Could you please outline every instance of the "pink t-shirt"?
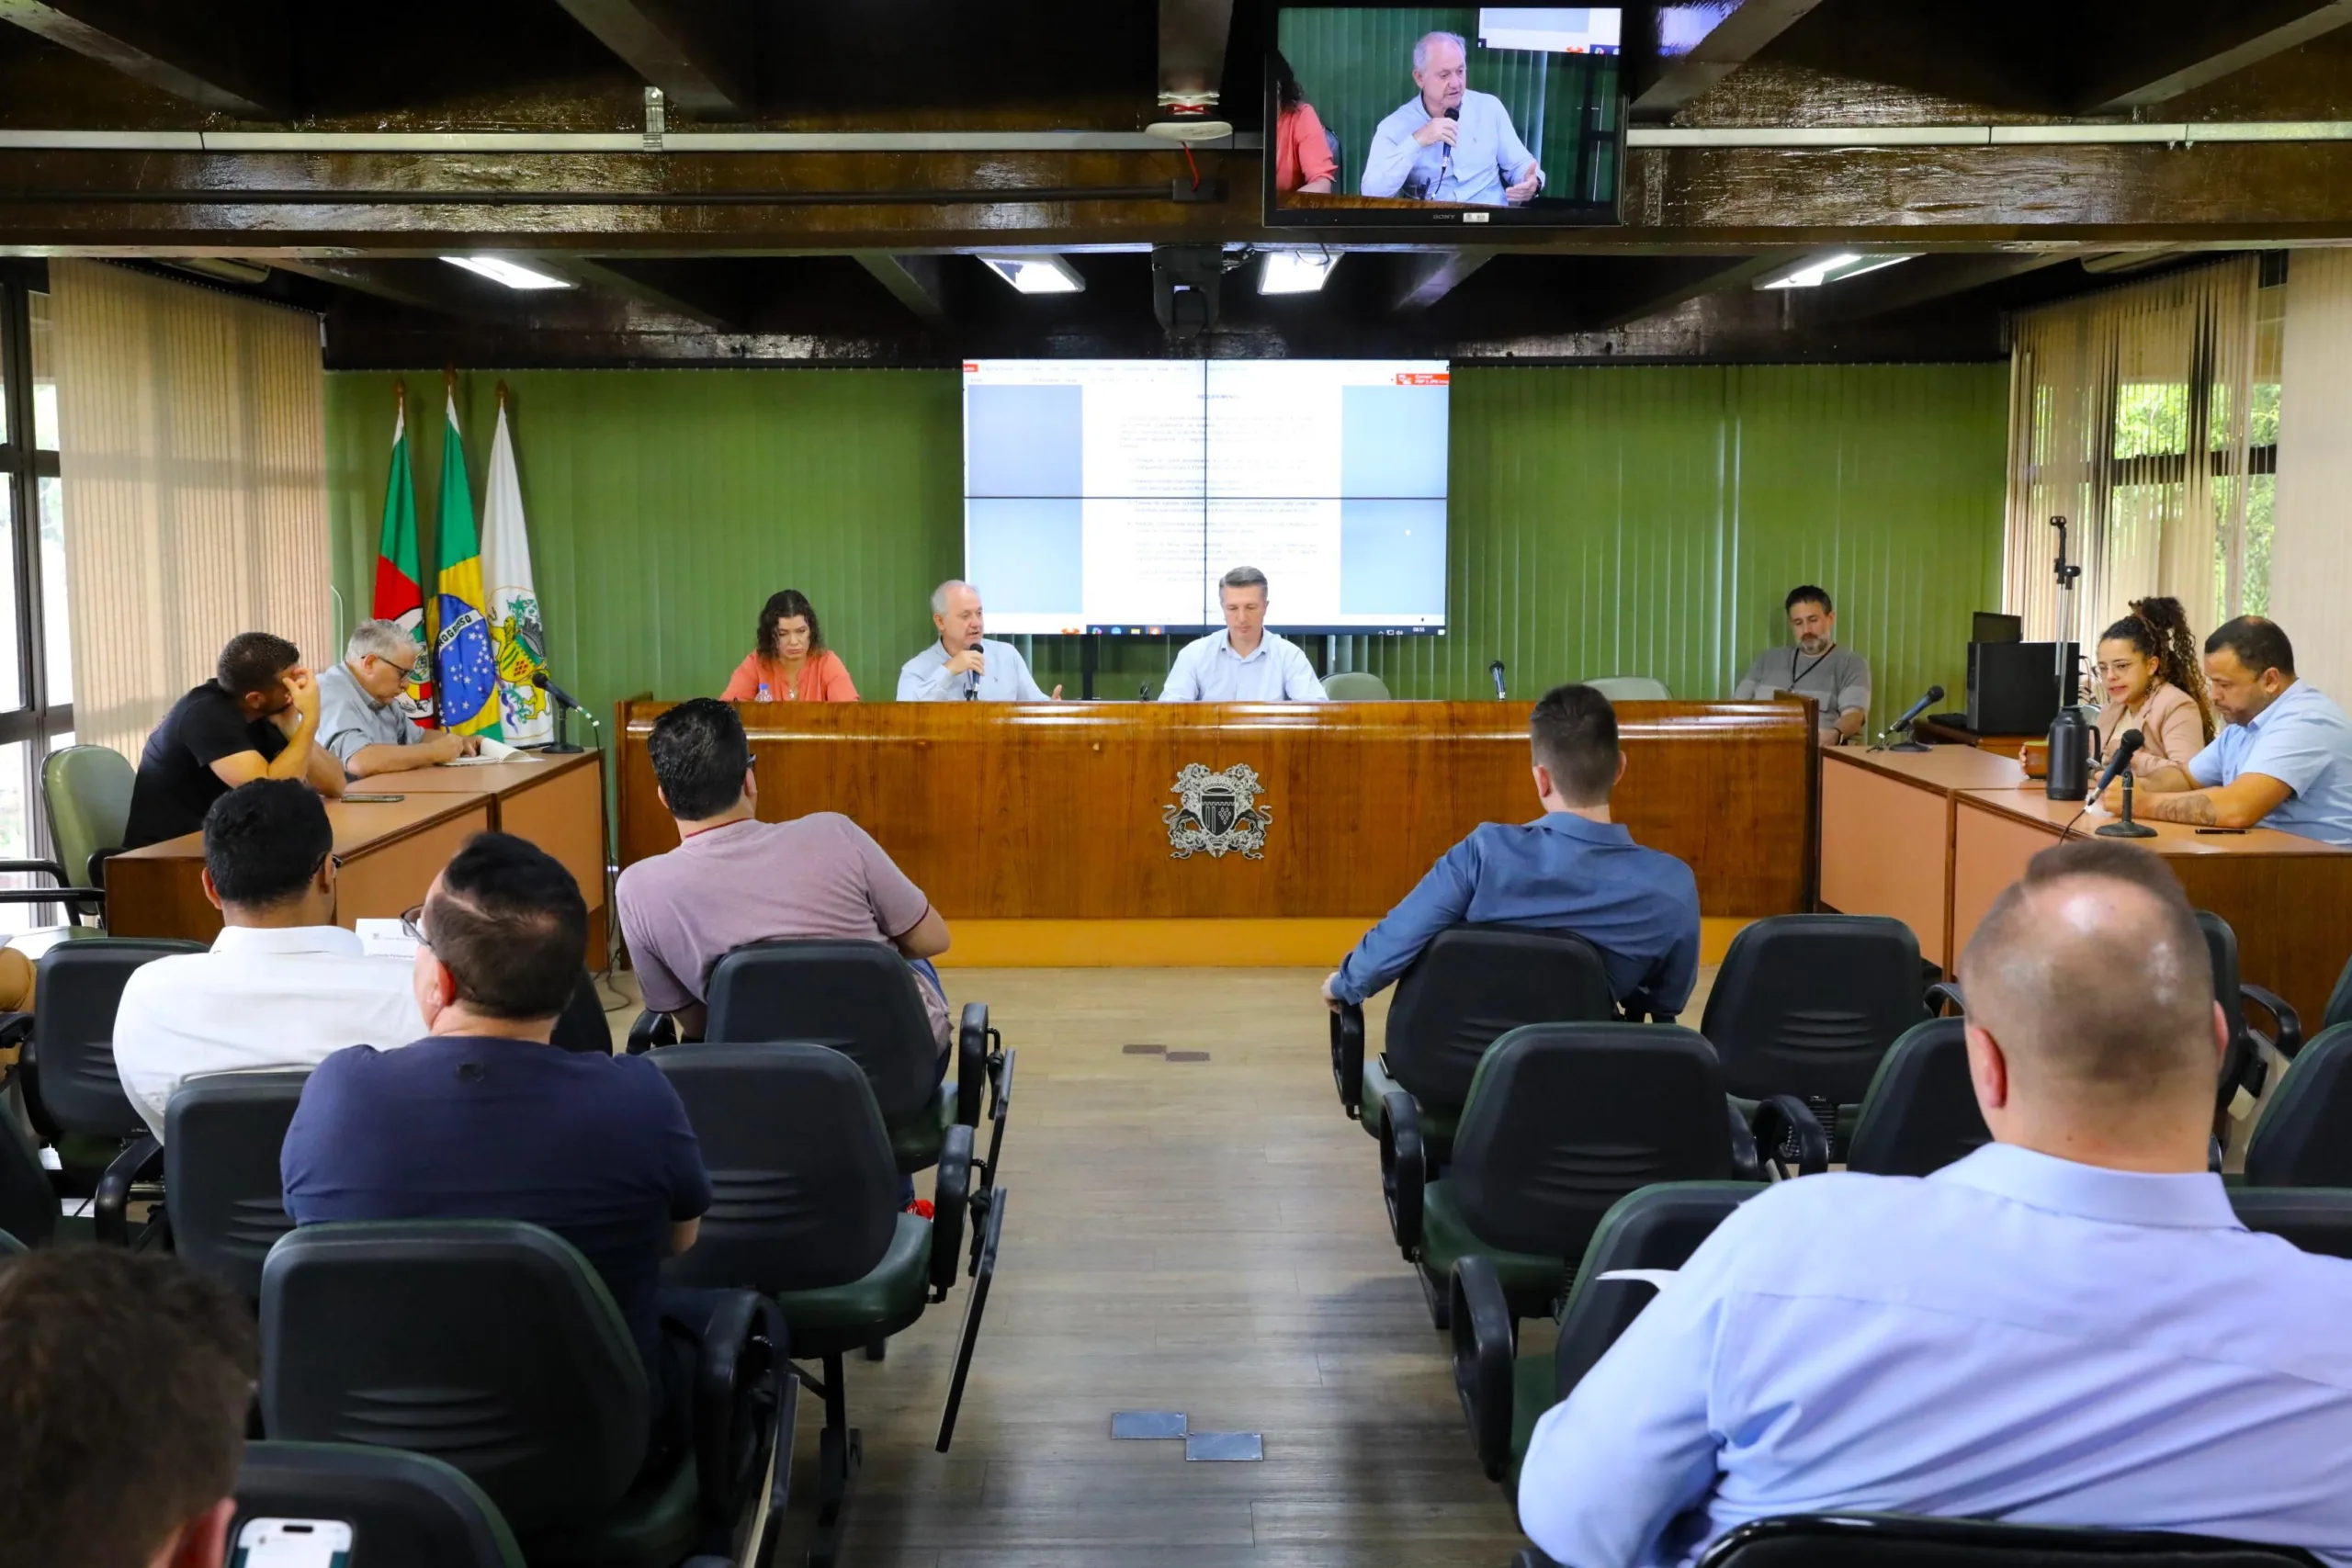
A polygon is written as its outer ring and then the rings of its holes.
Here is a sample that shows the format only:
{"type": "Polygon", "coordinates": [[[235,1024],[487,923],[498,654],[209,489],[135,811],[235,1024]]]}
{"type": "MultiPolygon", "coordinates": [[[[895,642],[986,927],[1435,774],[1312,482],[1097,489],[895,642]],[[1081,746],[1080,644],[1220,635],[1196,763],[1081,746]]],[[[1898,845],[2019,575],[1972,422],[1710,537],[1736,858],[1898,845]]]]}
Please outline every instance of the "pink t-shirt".
{"type": "MultiPolygon", "coordinates": [[[[849,939],[889,943],[920,923],[930,908],[927,897],[855,822],[839,813],[818,813],[778,824],[746,820],[697,833],[669,852],[633,863],[618,878],[615,900],[646,1008],[667,1013],[705,999],[711,972],[727,951],[755,942],[792,938],[849,939]]],[[[951,1036],[945,998],[917,978],[939,1044],[944,1048],[951,1036]]]]}

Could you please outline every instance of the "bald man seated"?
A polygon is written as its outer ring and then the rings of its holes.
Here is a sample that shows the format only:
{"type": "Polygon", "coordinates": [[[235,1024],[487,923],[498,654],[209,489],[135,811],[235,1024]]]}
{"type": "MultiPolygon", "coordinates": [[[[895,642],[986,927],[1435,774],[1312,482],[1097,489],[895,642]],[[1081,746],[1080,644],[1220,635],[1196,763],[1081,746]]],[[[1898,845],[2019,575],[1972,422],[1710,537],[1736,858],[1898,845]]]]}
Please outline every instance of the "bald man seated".
{"type": "Polygon", "coordinates": [[[2242,1228],[2206,1156],[2224,1031],[2201,934],[2165,863],[2123,844],[2082,840],[2042,851],[1978,928],[1962,958],[1970,1074],[1993,1144],[1924,1179],[1832,1173],[1775,1185],[1730,1216],[1532,1436],[1517,1495],[1522,1526],[1549,1556],[1581,1568],[1687,1562],[1734,1526],[1766,1516],[1833,1510],[1898,1511],[2047,1524],[2181,1531],[2306,1548],[2329,1563],[2352,1564],[2352,1265],[2242,1228]]]}

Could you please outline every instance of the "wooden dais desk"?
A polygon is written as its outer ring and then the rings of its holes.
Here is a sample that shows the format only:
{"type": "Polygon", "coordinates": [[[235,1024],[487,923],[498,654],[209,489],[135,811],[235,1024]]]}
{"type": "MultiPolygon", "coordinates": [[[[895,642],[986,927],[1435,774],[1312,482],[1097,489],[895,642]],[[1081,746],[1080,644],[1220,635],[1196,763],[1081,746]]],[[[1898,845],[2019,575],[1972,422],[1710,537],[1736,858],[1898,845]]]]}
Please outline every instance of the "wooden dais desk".
{"type": "Polygon", "coordinates": [[[1957,952],[1951,940],[1954,799],[1963,789],[2017,787],[2024,777],[2016,759],[1971,747],[1939,746],[1917,753],[1836,747],[1823,750],[1820,900],[1841,913],[1890,916],[1902,920],[1917,934],[1922,956],[1951,972],[1957,952]]]}
{"type": "Polygon", "coordinates": [[[1915,724],[1914,732],[1920,740],[1978,749],[2016,759],[2026,745],[2045,739],[2044,735],[2004,734],[1998,733],[1982,734],[1957,724],[1949,724],[1931,718],[1922,718],[1915,724]]]}
{"type": "Polygon", "coordinates": [[[606,840],[602,752],[592,750],[576,753],[482,764],[435,767],[370,777],[350,786],[362,792],[443,795],[482,794],[490,797],[490,829],[523,837],[559,861],[572,874],[588,906],[590,967],[601,970],[606,948],[605,876],[606,840]]]}

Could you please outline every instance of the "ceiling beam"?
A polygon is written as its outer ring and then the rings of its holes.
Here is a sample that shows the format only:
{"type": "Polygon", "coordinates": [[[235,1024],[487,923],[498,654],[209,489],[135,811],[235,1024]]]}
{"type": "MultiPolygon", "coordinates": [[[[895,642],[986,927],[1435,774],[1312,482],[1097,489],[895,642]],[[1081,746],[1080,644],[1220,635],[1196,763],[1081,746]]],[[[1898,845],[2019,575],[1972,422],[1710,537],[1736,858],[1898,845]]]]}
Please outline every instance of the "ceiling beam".
{"type": "Polygon", "coordinates": [[[1818,297],[1804,300],[1806,315],[1826,324],[1863,321],[1945,299],[2077,258],[2074,253],[2011,252],[1974,254],[1922,256],[1844,283],[1834,283],[1801,293],[1818,297]]]}
{"type": "Polygon", "coordinates": [[[249,119],[282,119],[291,117],[293,105],[290,35],[284,0],[245,0],[203,7],[123,0],[0,0],[0,19],[200,107],[249,119]]]}
{"type": "Polygon", "coordinates": [[[755,42],[747,12],[738,0],[558,0],[564,9],[649,84],[661,89],[669,105],[704,117],[749,120],[756,117],[755,42]]]}
{"type": "Polygon", "coordinates": [[[1629,114],[1636,120],[1664,120],[1751,59],[1785,30],[1821,4],[1823,0],[1670,0],[1657,8],[1654,74],[1648,70],[1636,76],[1629,114]]]}
{"type": "Polygon", "coordinates": [[[1400,282],[1390,307],[1398,311],[1425,310],[1442,299],[1496,255],[1497,251],[1490,247],[1467,247],[1442,251],[1412,254],[1406,256],[1400,282]]]}
{"type": "Polygon", "coordinates": [[[884,252],[862,251],[853,254],[858,264],[910,311],[929,325],[947,325],[951,318],[944,302],[943,259],[929,255],[899,255],[884,252]]]}
{"type": "Polygon", "coordinates": [[[622,298],[718,332],[740,331],[741,324],[732,314],[601,260],[566,254],[538,252],[508,252],[509,259],[563,277],[585,288],[622,298]]]}
{"type": "Polygon", "coordinates": [[[1694,300],[1723,290],[1747,287],[1757,279],[1796,262],[1808,253],[1801,250],[1776,250],[1723,264],[1719,262],[1693,274],[1661,268],[1664,276],[1674,281],[1651,286],[1639,296],[1604,308],[1590,322],[1590,330],[1606,332],[1672,311],[1694,300]]]}
{"type": "Polygon", "coordinates": [[[474,289],[459,287],[458,276],[452,269],[450,284],[445,286],[427,267],[439,268],[445,264],[417,260],[381,262],[345,258],[312,258],[268,254],[251,257],[255,262],[364,295],[442,317],[495,325],[518,325],[522,313],[479,296],[474,289]]]}
{"type": "Polygon", "coordinates": [[[2125,48],[2095,51],[2098,69],[2080,98],[2079,113],[2114,113],[2158,103],[2203,85],[2352,23],[2352,0],[2239,0],[2223,6],[2199,5],[2177,19],[2145,15],[2135,2],[2127,28],[2120,28],[2112,41],[2125,48]]]}

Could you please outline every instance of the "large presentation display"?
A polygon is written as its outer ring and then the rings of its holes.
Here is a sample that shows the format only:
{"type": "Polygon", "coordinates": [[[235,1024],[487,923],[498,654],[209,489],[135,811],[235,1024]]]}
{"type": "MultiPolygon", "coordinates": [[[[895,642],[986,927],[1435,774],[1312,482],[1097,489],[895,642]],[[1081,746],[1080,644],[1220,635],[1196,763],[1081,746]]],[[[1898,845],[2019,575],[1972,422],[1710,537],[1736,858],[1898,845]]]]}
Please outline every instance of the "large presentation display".
{"type": "Polygon", "coordinates": [[[1436,633],[1445,626],[1448,369],[1442,361],[1195,361],[978,360],[965,362],[965,576],[982,589],[991,633],[1154,635],[1222,626],[1216,582],[1232,567],[1255,566],[1270,578],[1268,625],[1300,633],[1436,633]]]}

